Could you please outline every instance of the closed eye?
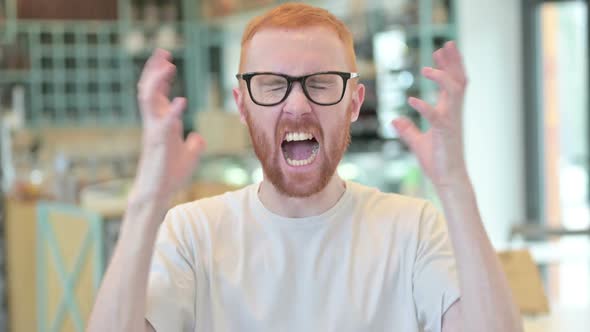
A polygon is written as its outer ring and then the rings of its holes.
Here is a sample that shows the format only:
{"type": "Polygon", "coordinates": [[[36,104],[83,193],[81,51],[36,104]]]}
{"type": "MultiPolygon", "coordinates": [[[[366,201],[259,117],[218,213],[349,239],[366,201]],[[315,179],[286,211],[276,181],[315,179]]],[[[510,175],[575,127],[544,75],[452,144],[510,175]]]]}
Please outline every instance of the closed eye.
{"type": "Polygon", "coordinates": [[[309,85],[308,88],[316,89],[319,90],[323,90],[329,88],[328,86],[324,85],[309,85]]]}

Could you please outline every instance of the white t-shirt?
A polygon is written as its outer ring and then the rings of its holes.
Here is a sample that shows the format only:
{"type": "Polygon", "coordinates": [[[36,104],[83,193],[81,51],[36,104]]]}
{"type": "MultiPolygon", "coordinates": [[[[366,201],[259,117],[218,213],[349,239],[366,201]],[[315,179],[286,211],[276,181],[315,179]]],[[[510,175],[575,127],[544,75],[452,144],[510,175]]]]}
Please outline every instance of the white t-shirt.
{"type": "Polygon", "coordinates": [[[320,215],[306,218],[287,218],[274,214],[264,207],[258,197],[258,184],[233,192],[177,206],[168,213],[158,235],[149,280],[146,318],[158,332],[189,331],[306,331],[397,331],[401,332],[426,331],[440,332],[443,313],[460,297],[455,263],[444,220],[431,204],[426,201],[383,192],[347,181],[345,193],[333,207],[320,215]]]}

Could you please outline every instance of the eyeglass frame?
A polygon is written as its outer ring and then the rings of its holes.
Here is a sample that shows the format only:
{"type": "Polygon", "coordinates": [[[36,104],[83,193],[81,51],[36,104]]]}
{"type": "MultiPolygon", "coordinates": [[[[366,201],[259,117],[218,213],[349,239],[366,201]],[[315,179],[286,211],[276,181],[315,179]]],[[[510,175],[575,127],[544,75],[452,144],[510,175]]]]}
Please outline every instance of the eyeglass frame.
{"type": "Polygon", "coordinates": [[[325,71],[324,71],[300,76],[292,76],[280,73],[270,72],[257,72],[239,73],[234,76],[239,80],[241,79],[246,82],[247,87],[250,98],[254,103],[260,106],[269,107],[279,105],[287,99],[292,89],[294,82],[299,82],[307,99],[313,103],[322,106],[330,106],[335,105],[341,102],[346,92],[347,84],[350,79],[359,78],[360,74],[356,72],[325,71]],[[310,97],[306,87],[305,82],[311,76],[319,75],[322,74],[334,74],[340,76],[343,80],[343,86],[342,93],[338,101],[331,103],[319,103],[315,101],[310,97]],[[274,75],[282,77],[287,80],[287,89],[283,98],[278,102],[269,104],[259,103],[253,98],[250,83],[252,78],[258,75],[274,75]]]}

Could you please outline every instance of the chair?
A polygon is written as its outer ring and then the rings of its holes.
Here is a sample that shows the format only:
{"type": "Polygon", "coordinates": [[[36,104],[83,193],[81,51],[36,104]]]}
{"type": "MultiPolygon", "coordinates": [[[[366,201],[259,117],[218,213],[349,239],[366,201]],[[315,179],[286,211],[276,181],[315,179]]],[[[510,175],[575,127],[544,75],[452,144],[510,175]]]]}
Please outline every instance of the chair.
{"type": "Polygon", "coordinates": [[[37,317],[38,332],[54,332],[76,331],[83,332],[99,286],[104,269],[104,260],[102,236],[103,232],[101,216],[75,206],[58,203],[39,202],[37,208],[37,317]]]}

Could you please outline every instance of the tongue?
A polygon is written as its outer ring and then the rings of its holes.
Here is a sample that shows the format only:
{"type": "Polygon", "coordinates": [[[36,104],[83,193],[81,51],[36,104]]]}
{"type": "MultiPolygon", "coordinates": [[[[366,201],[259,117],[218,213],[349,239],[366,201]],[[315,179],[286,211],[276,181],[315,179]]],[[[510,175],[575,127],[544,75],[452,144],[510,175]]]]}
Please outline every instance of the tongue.
{"type": "Polygon", "coordinates": [[[283,150],[286,157],[292,160],[305,160],[309,158],[312,154],[313,148],[315,144],[312,141],[308,140],[306,141],[299,141],[285,142],[283,145],[283,150]]]}

